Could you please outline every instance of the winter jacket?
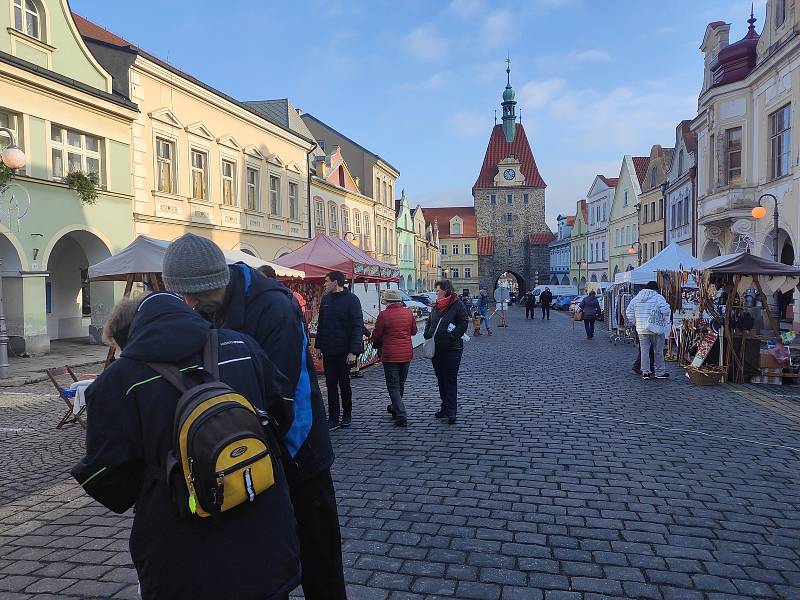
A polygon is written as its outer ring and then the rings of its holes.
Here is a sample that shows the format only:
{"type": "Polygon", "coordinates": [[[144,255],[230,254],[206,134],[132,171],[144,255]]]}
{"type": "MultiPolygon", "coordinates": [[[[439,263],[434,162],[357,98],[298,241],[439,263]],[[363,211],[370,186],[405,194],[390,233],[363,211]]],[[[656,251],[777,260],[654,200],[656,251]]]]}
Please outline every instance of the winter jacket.
{"type": "Polygon", "coordinates": [[[436,352],[449,351],[458,351],[463,349],[463,342],[462,338],[468,327],[468,314],[462,303],[457,299],[441,314],[435,304],[426,324],[424,335],[425,339],[432,339],[436,330],[435,342],[436,352]],[[454,324],[455,329],[448,332],[449,324],[454,324]],[[436,328],[441,317],[441,324],[436,328]]]}
{"type": "MultiPolygon", "coordinates": [[[[108,367],[87,390],[86,455],[71,473],[89,495],[118,514],[136,506],[129,545],[144,599],[215,599],[219,598],[282,599],[300,582],[299,551],[288,487],[279,459],[273,461],[275,484],[250,503],[240,505],[214,518],[180,516],[164,477],[167,453],[173,446],[174,413],[181,393],[161,378],[145,362],[167,362],[186,369],[187,378],[199,378],[202,352],[211,325],[174,294],[158,293],[144,300],[130,328],[130,334],[120,358],[108,367]]],[[[227,330],[220,330],[218,355],[220,379],[245,396],[255,407],[268,410],[287,427],[291,421],[291,410],[281,393],[287,382],[252,338],[227,330]]]]}
{"type": "Polygon", "coordinates": [[[544,290],[540,295],[540,301],[543,306],[548,306],[551,304],[553,297],[553,293],[548,290],[544,290]]]}
{"type": "Polygon", "coordinates": [[[327,423],[327,418],[316,371],[308,346],[305,324],[300,308],[291,291],[274,279],[264,277],[246,265],[238,264],[230,267],[231,277],[223,307],[214,318],[218,325],[244,333],[254,338],[288,380],[289,388],[284,395],[294,398],[294,420],[285,440],[287,451],[284,455],[284,466],[290,485],[302,482],[330,468],[334,459],[327,423]]]}
{"type": "Polygon", "coordinates": [[[526,293],[523,297],[522,301],[524,304],[526,308],[531,308],[535,306],[536,300],[535,296],[531,293],[526,293]]]}
{"type": "Polygon", "coordinates": [[[322,298],[319,312],[315,348],[325,354],[360,354],[363,350],[363,337],[365,330],[361,305],[357,296],[349,291],[327,293],[322,298]]]}
{"type": "Polygon", "coordinates": [[[383,363],[399,363],[410,362],[413,357],[413,349],[411,337],[417,333],[417,323],[412,311],[398,302],[387,305],[386,309],[379,313],[372,336],[373,344],[380,347],[380,358],[383,363]]]}
{"type": "Polygon", "coordinates": [[[671,311],[669,305],[661,294],[654,290],[644,288],[630,302],[626,310],[626,318],[630,323],[634,323],[638,334],[666,334],[669,327],[669,318],[671,311]]]}
{"type": "Polygon", "coordinates": [[[597,319],[601,312],[601,308],[596,296],[588,295],[580,303],[580,307],[583,320],[592,320],[597,319]]]}

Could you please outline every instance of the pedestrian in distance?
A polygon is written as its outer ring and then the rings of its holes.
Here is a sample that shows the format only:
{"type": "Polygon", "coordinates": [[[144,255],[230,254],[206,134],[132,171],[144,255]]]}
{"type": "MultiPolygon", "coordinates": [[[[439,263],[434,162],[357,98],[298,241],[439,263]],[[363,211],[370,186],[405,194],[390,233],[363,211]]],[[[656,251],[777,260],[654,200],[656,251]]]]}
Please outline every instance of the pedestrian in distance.
{"type": "Polygon", "coordinates": [[[479,295],[477,306],[477,312],[480,314],[482,322],[485,326],[488,335],[491,336],[493,333],[489,325],[489,301],[487,289],[481,289],[479,295]]]}
{"type": "Polygon", "coordinates": [[[593,339],[596,319],[598,319],[601,313],[601,308],[595,292],[593,289],[579,304],[581,315],[585,328],[587,339],[593,339]]]}
{"type": "Polygon", "coordinates": [[[435,339],[435,353],[432,359],[432,363],[437,379],[441,404],[434,416],[438,418],[447,418],[450,425],[457,421],[457,381],[463,350],[463,338],[468,326],[468,314],[455,293],[450,280],[442,279],[435,284],[437,299],[427,322],[424,334],[425,339],[435,339]]]}
{"type": "Polygon", "coordinates": [[[141,598],[190,600],[227,598],[285,600],[300,581],[300,553],[287,481],[279,457],[279,440],[292,424],[292,403],[283,397],[287,381],[252,338],[226,329],[216,330],[177,295],[163,292],[121,302],[113,309],[105,328],[105,340],[114,341],[123,352],[86,390],[87,423],[85,455],[71,473],[90,496],[120,515],[134,506],[129,548],[139,579],[141,598]],[[193,422],[184,439],[187,423],[203,404],[216,402],[215,406],[193,422]],[[231,442],[226,452],[210,452],[220,439],[231,442]],[[200,383],[215,390],[198,397],[200,383]],[[224,468],[225,478],[214,478],[224,468]],[[185,446],[174,440],[185,439],[185,446]]]}
{"type": "Polygon", "coordinates": [[[671,309],[665,299],[658,291],[658,284],[654,281],[650,281],[630,302],[626,310],[626,318],[631,322],[635,321],[636,327],[640,342],[640,350],[642,378],[646,380],[654,377],[658,379],[665,379],[670,376],[666,371],[664,353],[665,335],[670,326],[669,319],[671,309]],[[653,353],[653,363],[651,366],[649,353],[651,348],[653,353]]]}
{"type": "Polygon", "coordinates": [[[350,426],[352,418],[352,391],[350,379],[351,366],[356,363],[357,356],[363,352],[363,339],[366,329],[364,325],[361,305],[357,296],[344,288],[345,278],[341,271],[331,271],[325,276],[324,291],[320,306],[315,344],[316,349],[322,354],[326,384],[328,392],[328,414],[329,426],[331,430],[350,426]]]}
{"type": "Polygon", "coordinates": [[[381,301],[387,308],[379,313],[372,336],[372,344],[379,349],[380,358],[383,365],[386,384],[391,402],[387,407],[388,412],[392,415],[397,426],[406,427],[408,420],[403,397],[410,363],[413,358],[412,336],[417,333],[417,323],[412,311],[404,306],[399,291],[392,289],[384,291],[381,301]]]}
{"type": "Polygon", "coordinates": [[[524,295],[522,301],[525,307],[525,319],[535,319],[535,308],[536,298],[534,295],[532,290],[528,290],[524,295]]]}
{"type": "Polygon", "coordinates": [[[217,327],[225,327],[251,336],[289,381],[286,397],[294,397],[294,419],[284,441],[284,465],[296,518],[301,554],[303,591],[308,600],[346,600],[341,550],[341,540],[335,491],[330,469],[334,459],[322,395],[309,346],[305,322],[299,307],[290,290],[271,277],[264,277],[243,263],[227,266],[221,249],[210,240],[191,234],[186,234],[169,245],[165,255],[163,269],[165,288],[183,295],[185,302],[217,327]]]}
{"type": "Polygon", "coordinates": [[[550,308],[553,298],[552,292],[550,291],[549,287],[545,287],[544,291],[540,294],[540,298],[542,315],[542,319],[546,319],[549,320],[550,316],[550,308]]]}

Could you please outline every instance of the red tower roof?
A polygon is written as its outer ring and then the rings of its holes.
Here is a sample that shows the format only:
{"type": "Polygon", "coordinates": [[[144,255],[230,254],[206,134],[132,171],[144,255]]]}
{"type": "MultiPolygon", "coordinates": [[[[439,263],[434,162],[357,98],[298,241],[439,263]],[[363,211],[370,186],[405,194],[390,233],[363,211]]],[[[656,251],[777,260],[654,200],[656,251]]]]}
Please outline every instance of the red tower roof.
{"type": "Polygon", "coordinates": [[[516,133],[513,142],[509,144],[506,140],[501,125],[495,125],[492,131],[480,173],[472,189],[479,188],[494,188],[494,179],[498,172],[498,163],[511,155],[520,161],[522,173],[525,178],[525,187],[546,187],[536,165],[523,125],[519,122],[516,126],[516,133]]]}

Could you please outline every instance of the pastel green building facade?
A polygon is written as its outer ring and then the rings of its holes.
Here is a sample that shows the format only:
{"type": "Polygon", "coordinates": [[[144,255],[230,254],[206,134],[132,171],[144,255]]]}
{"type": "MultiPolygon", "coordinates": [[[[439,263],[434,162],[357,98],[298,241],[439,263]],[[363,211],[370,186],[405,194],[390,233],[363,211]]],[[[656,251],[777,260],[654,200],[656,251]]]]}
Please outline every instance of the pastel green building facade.
{"type": "Polygon", "coordinates": [[[411,213],[409,203],[403,190],[401,199],[396,201],[396,226],[398,263],[401,277],[399,287],[411,293],[416,290],[417,271],[415,258],[416,248],[416,243],[414,227],[414,219],[411,213]]]}
{"type": "MultiPolygon", "coordinates": [[[[100,327],[106,315],[122,295],[121,285],[110,282],[88,283],[87,267],[126,247],[133,239],[131,126],[138,111],[134,103],[111,93],[111,76],[101,68],[82,41],[65,0],[38,0],[25,6],[21,19],[12,0],[12,11],[0,11],[0,126],[10,129],[26,156],[26,167],[17,171],[0,195],[0,252],[4,302],[12,349],[36,354],[49,351],[51,339],[85,338],[100,327]],[[74,190],[68,188],[63,177],[72,170],[95,174],[99,177],[98,196],[94,204],[83,204],[74,190]],[[19,211],[8,208],[19,202],[19,211]]],[[[0,147],[9,144],[8,135],[0,135],[0,147]]]]}

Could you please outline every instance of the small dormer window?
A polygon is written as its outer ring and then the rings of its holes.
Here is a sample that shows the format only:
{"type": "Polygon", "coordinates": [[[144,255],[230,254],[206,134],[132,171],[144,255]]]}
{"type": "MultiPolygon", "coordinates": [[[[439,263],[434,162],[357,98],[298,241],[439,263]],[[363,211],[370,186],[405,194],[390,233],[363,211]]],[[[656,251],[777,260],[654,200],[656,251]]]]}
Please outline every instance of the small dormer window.
{"type": "Polygon", "coordinates": [[[14,29],[31,37],[44,41],[42,22],[42,13],[36,0],[13,0],[14,12],[14,29]]]}
{"type": "Polygon", "coordinates": [[[453,235],[461,235],[462,231],[462,228],[461,223],[456,221],[457,222],[453,222],[452,227],[452,231],[453,235]]]}

